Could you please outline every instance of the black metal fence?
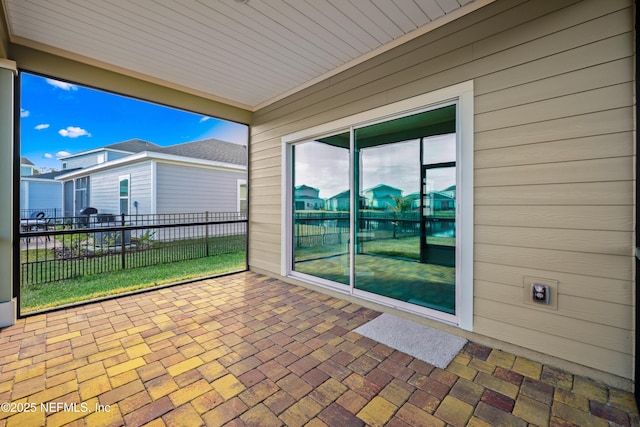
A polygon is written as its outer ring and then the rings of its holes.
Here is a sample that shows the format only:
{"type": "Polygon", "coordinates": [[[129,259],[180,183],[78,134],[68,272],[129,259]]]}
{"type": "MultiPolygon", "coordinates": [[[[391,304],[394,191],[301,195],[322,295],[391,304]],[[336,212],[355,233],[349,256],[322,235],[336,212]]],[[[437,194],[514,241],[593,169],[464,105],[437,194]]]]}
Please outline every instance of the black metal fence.
{"type": "MultiPolygon", "coordinates": [[[[348,212],[314,212],[296,211],[294,218],[295,229],[294,233],[295,247],[299,248],[346,243],[349,237],[349,226],[350,221],[348,212]]],[[[420,236],[420,212],[413,212],[364,211],[358,214],[359,228],[358,232],[360,241],[376,240],[381,239],[416,236],[420,236]]]]}
{"type": "Polygon", "coordinates": [[[34,217],[41,212],[47,217],[58,217],[62,215],[62,210],[55,208],[48,208],[44,209],[20,209],[20,219],[26,219],[34,217]]]}
{"type": "Polygon", "coordinates": [[[97,215],[73,217],[52,217],[21,221],[20,248],[20,271],[22,284],[40,284],[100,273],[214,256],[224,254],[247,251],[247,218],[242,212],[204,212],[154,215],[97,215]]]}

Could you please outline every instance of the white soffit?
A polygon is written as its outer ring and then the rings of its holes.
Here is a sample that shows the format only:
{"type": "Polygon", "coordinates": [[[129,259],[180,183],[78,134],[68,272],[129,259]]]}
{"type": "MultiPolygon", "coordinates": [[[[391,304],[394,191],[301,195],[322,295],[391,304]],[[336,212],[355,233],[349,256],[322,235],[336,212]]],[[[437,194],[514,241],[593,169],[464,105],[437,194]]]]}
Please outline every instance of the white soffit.
{"type": "Polygon", "coordinates": [[[244,108],[255,110],[372,57],[485,5],[495,0],[134,0],[3,0],[12,42],[131,74],[244,108]]]}

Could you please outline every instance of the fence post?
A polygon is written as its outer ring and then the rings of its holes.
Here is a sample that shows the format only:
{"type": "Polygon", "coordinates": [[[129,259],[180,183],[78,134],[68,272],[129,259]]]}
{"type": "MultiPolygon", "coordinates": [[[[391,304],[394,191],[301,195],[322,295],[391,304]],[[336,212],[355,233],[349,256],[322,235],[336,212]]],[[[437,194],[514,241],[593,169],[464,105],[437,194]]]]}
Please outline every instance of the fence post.
{"type": "MultiPolygon", "coordinates": [[[[125,246],[125,232],[124,228],[121,232],[121,262],[123,271],[126,267],[125,246]]],[[[125,225],[125,215],[123,212],[121,215],[121,224],[123,228],[125,225]]]]}
{"type": "Polygon", "coordinates": [[[209,235],[209,213],[207,210],[205,213],[205,222],[207,223],[205,226],[205,244],[206,250],[205,248],[206,254],[205,252],[206,257],[209,257],[209,241],[208,243],[209,235]]]}

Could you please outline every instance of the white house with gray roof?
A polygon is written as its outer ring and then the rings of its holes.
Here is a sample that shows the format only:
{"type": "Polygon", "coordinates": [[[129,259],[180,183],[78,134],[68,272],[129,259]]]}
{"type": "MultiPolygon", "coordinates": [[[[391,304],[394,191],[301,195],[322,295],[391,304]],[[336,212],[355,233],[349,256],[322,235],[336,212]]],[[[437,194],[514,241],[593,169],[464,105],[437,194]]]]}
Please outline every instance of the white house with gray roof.
{"type": "Polygon", "coordinates": [[[191,142],[169,146],[161,146],[137,139],[122,142],[60,158],[66,171],[54,179],[63,184],[64,216],[74,216],[87,207],[97,208],[99,214],[153,214],[199,212],[237,212],[246,200],[247,164],[247,155],[245,146],[212,139],[191,142]]]}

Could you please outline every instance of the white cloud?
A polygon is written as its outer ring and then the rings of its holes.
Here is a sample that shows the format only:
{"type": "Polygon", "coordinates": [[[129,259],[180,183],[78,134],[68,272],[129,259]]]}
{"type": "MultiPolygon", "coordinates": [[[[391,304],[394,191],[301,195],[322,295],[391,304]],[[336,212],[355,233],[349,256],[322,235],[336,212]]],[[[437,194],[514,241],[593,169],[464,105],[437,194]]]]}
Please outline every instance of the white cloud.
{"type": "Polygon", "coordinates": [[[45,79],[48,84],[60,89],[68,91],[77,91],[78,87],[75,85],[65,82],[55,80],[51,79],[45,79]]]}
{"type": "Polygon", "coordinates": [[[205,116],[203,116],[200,120],[199,122],[202,123],[212,118],[205,116]]]}
{"type": "Polygon", "coordinates": [[[36,126],[35,125],[34,129],[39,130],[41,130],[49,128],[51,126],[48,124],[40,124],[36,126]]]}
{"type": "Polygon", "coordinates": [[[59,134],[64,137],[75,138],[83,136],[87,136],[89,137],[92,135],[84,129],[83,129],[79,127],[69,126],[65,129],[62,129],[58,131],[59,134]]]}
{"type": "Polygon", "coordinates": [[[50,159],[54,157],[49,153],[45,153],[43,156],[43,158],[50,159]]]}
{"type": "Polygon", "coordinates": [[[25,118],[29,116],[30,114],[30,112],[21,108],[20,115],[21,118],[25,118]]]}
{"type": "Polygon", "coordinates": [[[58,158],[68,156],[70,155],[70,153],[66,151],[59,151],[56,153],[56,157],[58,158]]]}

